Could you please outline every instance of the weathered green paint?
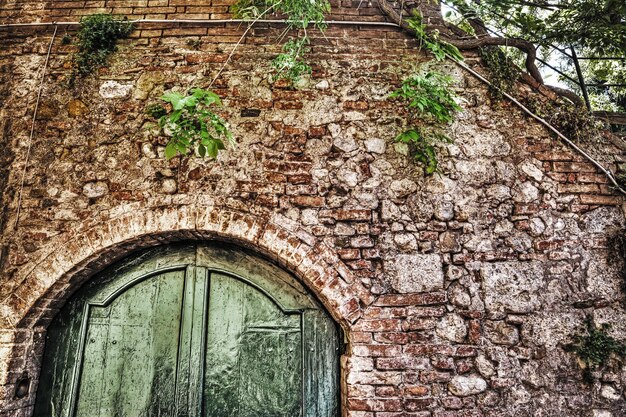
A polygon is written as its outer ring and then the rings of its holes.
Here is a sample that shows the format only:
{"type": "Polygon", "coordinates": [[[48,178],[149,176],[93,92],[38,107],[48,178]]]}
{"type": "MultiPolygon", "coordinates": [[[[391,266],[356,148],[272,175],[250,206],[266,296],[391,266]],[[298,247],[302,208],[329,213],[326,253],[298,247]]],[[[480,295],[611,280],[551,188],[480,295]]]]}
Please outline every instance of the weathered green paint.
{"type": "Polygon", "coordinates": [[[75,417],[335,417],[339,415],[338,368],[339,340],[336,327],[328,315],[297,281],[277,267],[232,248],[204,245],[188,245],[176,248],[160,248],[148,251],[102,273],[93,279],[63,308],[49,328],[34,416],[75,417]]]}

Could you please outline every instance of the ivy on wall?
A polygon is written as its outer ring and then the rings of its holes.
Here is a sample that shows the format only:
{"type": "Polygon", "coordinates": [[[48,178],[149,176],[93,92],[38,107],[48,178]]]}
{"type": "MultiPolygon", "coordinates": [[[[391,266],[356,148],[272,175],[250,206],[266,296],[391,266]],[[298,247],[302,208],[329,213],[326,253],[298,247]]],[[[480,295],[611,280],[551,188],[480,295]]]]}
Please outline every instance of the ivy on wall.
{"type": "Polygon", "coordinates": [[[593,323],[592,319],[588,317],[585,323],[585,328],[584,332],[574,335],[572,343],[566,346],[566,349],[575,353],[581,362],[583,369],[585,381],[589,383],[593,382],[593,371],[603,368],[607,365],[612,358],[622,360],[626,358],[626,344],[616,340],[607,333],[611,325],[605,324],[597,328],[593,323]]]}
{"type": "MultiPolygon", "coordinates": [[[[429,70],[410,75],[391,96],[404,104],[408,110],[410,126],[396,137],[396,141],[408,144],[414,160],[424,165],[426,174],[437,172],[439,165],[435,146],[439,143],[452,141],[443,133],[443,127],[453,120],[455,112],[459,111],[458,98],[452,91],[453,80],[440,72],[429,70]]],[[[186,155],[191,151],[202,157],[208,156],[215,158],[227,143],[235,142],[226,122],[212,110],[215,106],[221,106],[221,100],[214,92],[195,88],[185,95],[172,91],[162,97],[165,105],[150,105],[146,111],[159,122],[160,134],[171,136],[164,153],[168,160],[179,154],[186,155]]],[[[280,54],[272,60],[273,81],[285,80],[292,86],[296,86],[303,76],[312,73],[311,67],[305,59],[310,41],[307,30],[312,25],[322,32],[326,29],[325,16],[331,9],[328,0],[240,0],[230,7],[235,16],[251,22],[243,37],[256,21],[269,14],[285,15],[287,26],[284,32],[293,31],[296,36],[285,43],[280,54]]],[[[106,63],[108,58],[116,49],[117,40],[129,37],[134,25],[127,20],[105,14],[96,14],[82,19],[78,39],[78,51],[75,56],[73,69],[70,79],[71,84],[77,77],[87,75],[106,63]]],[[[430,52],[438,62],[448,58],[463,59],[457,48],[440,40],[437,33],[427,32],[421,15],[415,13],[406,21],[418,38],[421,47],[430,52]]]]}
{"type": "Polygon", "coordinates": [[[285,16],[287,25],[284,33],[295,31],[296,37],[288,40],[283,46],[282,51],[271,63],[274,70],[273,81],[285,80],[292,86],[297,85],[301,77],[311,73],[311,68],[303,58],[308,51],[307,45],[311,43],[307,31],[311,24],[322,32],[326,29],[325,16],[331,9],[328,0],[239,0],[230,8],[235,17],[249,20],[253,22],[267,14],[275,13],[285,16]]]}
{"type": "Polygon", "coordinates": [[[72,71],[69,80],[70,86],[74,84],[77,78],[86,76],[106,64],[109,57],[117,48],[117,41],[128,37],[134,29],[134,25],[125,18],[119,18],[109,14],[96,14],[83,17],[80,22],[80,28],[76,36],[78,51],[74,54],[73,59],[72,71]]]}

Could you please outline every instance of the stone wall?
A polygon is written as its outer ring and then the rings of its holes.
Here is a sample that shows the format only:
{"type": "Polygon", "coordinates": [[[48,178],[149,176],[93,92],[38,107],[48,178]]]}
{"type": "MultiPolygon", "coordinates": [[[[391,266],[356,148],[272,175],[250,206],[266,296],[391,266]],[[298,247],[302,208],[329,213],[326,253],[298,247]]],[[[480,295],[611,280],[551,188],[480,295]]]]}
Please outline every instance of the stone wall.
{"type": "MultiPolygon", "coordinates": [[[[584,384],[577,358],[563,349],[589,314],[597,324],[612,323],[611,335],[624,339],[626,326],[619,270],[622,262],[611,257],[606,238],[624,227],[623,202],[595,167],[509,103],[492,103],[485,86],[452,63],[440,66],[457,79],[463,110],[448,131],[455,142],[443,148],[442,175],[426,176],[393,139],[405,120],[400,106],[386,97],[407,73],[429,58],[419,52],[417,43],[392,27],[330,25],[324,38],[315,32],[309,59],[315,71],[297,91],[270,79],[270,61],[281,49],[275,40],[283,28],[259,24],[252,30],[212,88],[223,97],[224,111],[239,144],[213,160],[196,158],[163,159],[165,138],[156,137],[144,110],[167,89],[209,85],[245,29],[233,24],[206,25],[142,24],[113,57],[109,66],[71,90],[64,86],[72,45],[62,45],[63,27],[53,46],[20,201],[21,178],[27,156],[32,114],[51,30],[1,29],[0,144],[1,241],[0,271],[0,416],[29,416],[34,399],[46,325],[65,300],[97,271],[140,248],[182,240],[223,240],[263,255],[293,273],[313,291],[346,332],[350,344],[342,360],[342,400],[345,415],[353,417],[492,416],[621,416],[625,409],[626,368],[614,365],[597,374],[593,385],[584,384]],[[16,381],[30,378],[30,394],[25,399],[14,399],[16,381]]],[[[102,8],[148,18],[222,18],[226,5],[192,0],[25,2],[6,1],[0,15],[4,21],[65,20],[102,8]]],[[[384,20],[373,7],[346,2],[335,5],[341,19],[384,20]]],[[[613,163],[619,151],[604,143],[595,150],[613,163]]],[[[476,58],[468,54],[468,63],[480,70],[476,58]]]]}

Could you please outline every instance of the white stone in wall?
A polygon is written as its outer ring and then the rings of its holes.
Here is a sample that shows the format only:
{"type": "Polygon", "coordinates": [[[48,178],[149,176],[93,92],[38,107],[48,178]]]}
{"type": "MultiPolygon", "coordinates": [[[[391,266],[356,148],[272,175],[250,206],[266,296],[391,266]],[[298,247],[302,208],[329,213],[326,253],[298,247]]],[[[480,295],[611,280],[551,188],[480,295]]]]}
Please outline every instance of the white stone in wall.
{"type": "Polygon", "coordinates": [[[514,201],[526,203],[537,202],[539,195],[539,190],[531,183],[527,181],[521,184],[515,191],[513,197],[514,201]]]}
{"type": "Polygon", "coordinates": [[[587,265],[586,282],[586,289],[590,296],[596,298],[603,298],[607,300],[615,300],[620,299],[623,280],[620,276],[618,269],[620,265],[608,256],[608,254],[591,252],[583,253],[584,260],[587,265]]]}
{"type": "Polygon", "coordinates": [[[584,313],[580,312],[573,313],[543,312],[534,315],[525,317],[521,336],[522,340],[532,340],[535,345],[544,347],[549,350],[554,349],[559,345],[571,342],[571,336],[579,331],[584,321],[584,313]]]}
{"type": "Polygon", "coordinates": [[[455,137],[456,143],[462,151],[465,156],[469,158],[488,157],[501,157],[510,154],[511,146],[507,138],[501,133],[496,130],[481,130],[478,135],[473,126],[468,125],[459,125],[455,133],[455,137]]]}
{"type": "Polygon", "coordinates": [[[396,220],[400,218],[401,214],[400,210],[396,204],[387,200],[383,200],[381,204],[381,219],[384,221],[396,220]]]}
{"type": "Polygon", "coordinates": [[[525,161],[520,165],[520,169],[523,173],[537,181],[542,181],[544,175],[540,168],[539,169],[536,165],[529,161],[525,161]]]}
{"type": "Polygon", "coordinates": [[[386,148],[386,144],[384,140],[383,139],[375,138],[370,138],[365,141],[365,145],[368,152],[380,154],[384,153],[386,148]]]}
{"type": "Polygon", "coordinates": [[[315,88],[319,90],[325,90],[329,89],[330,86],[328,81],[326,80],[322,80],[315,85],[315,88]]]}
{"type": "Polygon", "coordinates": [[[402,198],[414,193],[417,191],[417,184],[413,181],[407,178],[402,179],[393,181],[390,185],[390,193],[392,197],[397,198],[402,198]]]}
{"type": "Polygon", "coordinates": [[[438,200],[434,205],[434,215],[436,219],[442,221],[446,221],[451,220],[454,216],[454,204],[449,201],[438,200]]]}
{"type": "Polygon", "coordinates": [[[128,96],[133,88],[133,84],[122,84],[118,82],[110,80],[105,82],[100,86],[99,93],[101,97],[109,99],[114,98],[122,98],[128,96]]]}
{"type": "Polygon", "coordinates": [[[97,198],[102,196],[108,193],[109,189],[108,190],[108,186],[105,182],[100,181],[96,182],[90,182],[84,185],[83,189],[83,193],[86,197],[91,198],[97,198]]]}
{"type": "Polygon", "coordinates": [[[394,235],[394,241],[399,249],[406,251],[411,251],[416,250],[418,246],[416,238],[412,234],[408,233],[402,233],[394,235]]]}
{"type": "Polygon", "coordinates": [[[483,282],[486,309],[490,312],[530,313],[540,307],[540,293],[544,285],[544,272],[540,262],[499,262],[497,263],[487,263],[482,266],[480,271],[483,282]]]}
{"type": "Polygon", "coordinates": [[[453,377],[448,386],[451,393],[458,396],[466,396],[478,394],[486,390],[487,384],[485,380],[479,376],[475,375],[463,376],[458,375],[453,377]]]}
{"type": "Polygon", "coordinates": [[[587,232],[594,233],[606,233],[608,228],[619,228],[623,227],[624,221],[624,215],[618,207],[600,207],[583,215],[583,223],[587,232]]]}
{"type": "Polygon", "coordinates": [[[601,389],[601,396],[607,399],[612,401],[616,401],[620,399],[621,395],[615,388],[610,385],[603,385],[601,389]]]}
{"type": "Polygon", "coordinates": [[[530,402],[533,396],[522,386],[518,386],[512,388],[510,392],[510,401],[514,404],[518,405],[522,404],[526,404],[530,402]]]}
{"type": "Polygon", "coordinates": [[[451,303],[457,306],[462,307],[469,307],[471,304],[471,297],[469,293],[463,286],[457,284],[455,285],[451,285],[448,289],[448,296],[451,303]]]}
{"type": "Polygon", "coordinates": [[[503,202],[511,197],[511,190],[508,186],[500,184],[496,184],[489,187],[485,190],[486,194],[489,198],[493,199],[499,202],[503,202]]]}
{"type": "Polygon", "coordinates": [[[342,136],[344,135],[338,137],[333,141],[333,145],[340,150],[344,152],[351,152],[359,148],[354,138],[350,136],[342,136]]]}
{"type": "Polygon", "coordinates": [[[484,377],[489,378],[495,374],[495,369],[492,363],[482,353],[476,357],[475,362],[476,368],[480,374],[484,377]]]}
{"type": "Polygon", "coordinates": [[[436,254],[401,254],[385,261],[385,268],[392,286],[398,293],[408,293],[432,291],[443,288],[443,273],[442,262],[440,256],[436,254]]]}
{"type": "Polygon", "coordinates": [[[436,332],[438,336],[453,342],[463,343],[468,333],[468,329],[464,319],[457,314],[449,314],[440,321],[437,326],[436,332]]]}
{"type": "Polygon", "coordinates": [[[534,236],[539,236],[545,231],[546,227],[545,223],[543,222],[541,218],[536,217],[529,220],[529,227],[531,235],[534,236]]]}

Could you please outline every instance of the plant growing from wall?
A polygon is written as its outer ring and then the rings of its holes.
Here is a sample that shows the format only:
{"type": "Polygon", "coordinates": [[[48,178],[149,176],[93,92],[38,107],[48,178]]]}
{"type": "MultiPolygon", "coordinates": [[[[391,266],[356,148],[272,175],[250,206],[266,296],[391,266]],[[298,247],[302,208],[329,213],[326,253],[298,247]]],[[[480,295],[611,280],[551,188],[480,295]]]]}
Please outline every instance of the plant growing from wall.
{"type": "Polygon", "coordinates": [[[443,61],[448,56],[457,60],[462,61],[463,57],[458,48],[451,44],[440,39],[439,33],[437,30],[428,32],[427,27],[423,22],[423,16],[416,10],[414,10],[412,17],[405,19],[409,29],[413,31],[420,44],[420,48],[425,49],[431,53],[437,61],[443,61]]]}
{"type": "Polygon", "coordinates": [[[486,66],[489,73],[489,79],[492,85],[489,86],[489,92],[494,99],[499,100],[503,99],[503,92],[507,93],[511,93],[521,74],[521,70],[510,60],[503,50],[496,46],[494,47],[485,47],[478,49],[483,62],[486,66]]]}
{"type": "Polygon", "coordinates": [[[283,53],[279,54],[271,63],[275,71],[273,78],[274,81],[281,79],[287,80],[292,86],[297,84],[303,75],[307,74],[311,74],[312,70],[310,66],[305,62],[303,56],[309,51],[305,46],[309,41],[307,37],[298,39],[290,39],[283,47],[283,53]]]}
{"type": "Polygon", "coordinates": [[[216,158],[220,150],[225,149],[225,143],[235,144],[233,136],[227,124],[212,108],[223,105],[218,95],[211,91],[193,87],[186,96],[177,92],[169,92],[160,97],[169,109],[159,105],[148,106],[146,112],[153,117],[158,118],[158,125],[162,133],[171,136],[165,148],[165,155],[168,160],[179,154],[186,155],[192,150],[202,157],[207,156],[216,158]]]}
{"type": "Polygon", "coordinates": [[[452,78],[437,71],[430,70],[426,72],[414,74],[404,80],[400,88],[393,92],[389,98],[401,100],[408,110],[410,127],[396,137],[396,141],[407,144],[413,158],[424,165],[425,172],[429,175],[438,171],[439,164],[437,156],[436,144],[452,141],[443,131],[443,127],[454,120],[454,115],[462,108],[457,104],[458,96],[450,89],[455,82],[452,78]]]}
{"type": "Polygon", "coordinates": [[[268,13],[278,13],[286,16],[287,27],[285,33],[290,30],[296,30],[297,37],[286,42],[282,49],[282,53],[273,59],[272,64],[274,71],[273,80],[285,79],[292,85],[296,85],[303,75],[311,73],[311,67],[304,61],[304,55],[310,50],[305,46],[311,43],[306,29],[312,24],[322,32],[326,29],[325,16],[330,10],[330,3],[326,0],[239,0],[230,8],[235,17],[255,21],[268,13]]]}
{"type": "Polygon", "coordinates": [[[109,57],[117,48],[117,41],[128,37],[133,32],[133,23],[124,18],[116,17],[110,14],[96,14],[84,17],[80,20],[80,28],[76,36],[77,40],[78,51],[73,58],[73,69],[70,78],[70,85],[72,85],[77,77],[83,77],[91,73],[100,67],[105,65],[109,57]]]}
{"type": "MultiPolygon", "coordinates": [[[[441,143],[449,143],[453,141],[443,132],[443,127],[453,121],[455,113],[461,109],[457,102],[458,96],[451,90],[454,80],[450,77],[434,70],[429,70],[411,75],[404,80],[400,88],[391,93],[390,98],[402,101],[409,113],[409,128],[400,133],[394,140],[408,145],[410,153],[414,160],[422,164],[427,176],[439,171],[439,163],[436,146],[441,143]]],[[[406,23],[420,43],[420,48],[425,49],[431,53],[436,61],[442,61],[447,57],[457,60],[463,60],[463,57],[455,46],[441,40],[437,31],[427,32],[422,15],[415,9],[411,17],[406,19],[406,23]]]]}
{"type": "Polygon", "coordinates": [[[610,328],[609,324],[604,324],[600,327],[596,327],[593,323],[591,318],[587,317],[585,324],[585,330],[583,334],[578,334],[573,336],[574,341],[570,344],[565,346],[566,350],[573,352],[577,355],[584,367],[584,377],[586,382],[593,382],[592,372],[606,366],[612,357],[622,360],[626,357],[626,345],[614,339],[607,333],[610,328]]]}
{"type": "Polygon", "coordinates": [[[595,118],[584,108],[578,107],[570,103],[536,99],[532,97],[524,99],[524,104],[533,112],[544,119],[558,130],[573,140],[578,141],[585,141],[596,140],[601,137],[602,123],[595,118]]]}

